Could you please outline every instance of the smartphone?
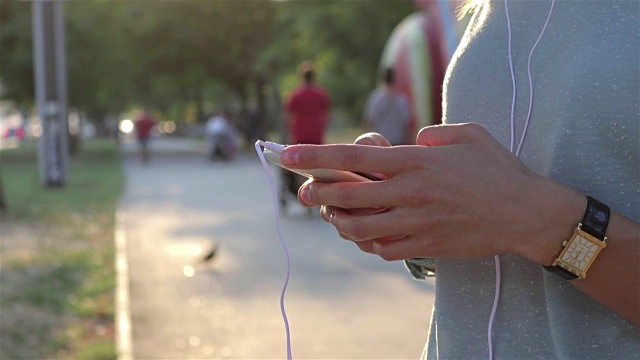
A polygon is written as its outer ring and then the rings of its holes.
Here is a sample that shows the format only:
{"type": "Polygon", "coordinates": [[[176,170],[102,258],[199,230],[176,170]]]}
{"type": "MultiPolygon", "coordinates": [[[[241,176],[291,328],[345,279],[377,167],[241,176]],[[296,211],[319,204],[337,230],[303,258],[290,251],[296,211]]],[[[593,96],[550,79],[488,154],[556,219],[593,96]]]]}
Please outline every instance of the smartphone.
{"type": "Polygon", "coordinates": [[[298,169],[286,167],[280,163],[280,156],[286,147],[285,145],[264,141],[260,141],[259,143],[263,148],[263,154],[267,160],[285,169],[314,180],[324,182],[355,182],[376,181],[383,180],[375,176],[367,173],[346,171],[331,169],[298,169]]]}

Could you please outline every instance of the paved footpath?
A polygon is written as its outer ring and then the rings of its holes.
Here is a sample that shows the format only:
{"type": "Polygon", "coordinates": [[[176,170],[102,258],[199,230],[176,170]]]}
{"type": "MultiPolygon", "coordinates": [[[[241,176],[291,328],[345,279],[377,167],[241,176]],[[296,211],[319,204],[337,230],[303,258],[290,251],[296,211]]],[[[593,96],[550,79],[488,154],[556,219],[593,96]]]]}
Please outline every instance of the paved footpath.
{"type": "MultiPolygon", "coordinates": [[[[124,314],[119,323],[121,327],[120,347],[121,359],[286,359],[286,336],[278,302],[285,275],[285,256],[276,231],[271,191],[259,160],[253,153],[242,154],[230,162],[212,162],[206,159],[200,144],[178,139],[154,139],[152,162],[143,166],[135,155],[133,144],[122,144],[122,150],[126,175],[126,188],[119,209],[118,241],[121,246],[121,278],[119,314],[124,314]],[[210,262],[202,260],[216,243],[220,247],[210,262]]],[[[286,216],[279,217],[292,262],[291,278],[285,296],[285,305],[290,324],[294,359],[417,359],[425,341],[433,297],[433,281],[418,282],[411,279],[401,263],[384,261],[374,256],[362,253],[352,244],[339,238],[332,227],[322,221],[315,213],[311,217],[292,200],[286,216]]]]}

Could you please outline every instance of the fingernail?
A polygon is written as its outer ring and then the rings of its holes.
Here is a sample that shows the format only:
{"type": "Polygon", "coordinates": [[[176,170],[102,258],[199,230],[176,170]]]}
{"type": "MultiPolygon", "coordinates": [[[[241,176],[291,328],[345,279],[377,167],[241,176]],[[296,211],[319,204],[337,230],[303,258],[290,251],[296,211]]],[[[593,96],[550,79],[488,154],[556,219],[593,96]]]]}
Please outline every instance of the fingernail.
{"type": "Polygon", "coordinates": [[[299,157],[298,150],[294,148],[289,148],[291,149],[285,149],[283,153],[281,155],[281,162],[286,166],[290,166],[290,167],[294,166],[298,163],[299,159],[299,157]]]}
{"type": "Polygon", "coordinates": [[[310,195],[310,185],[306,185],[308,186],[303,186],[300,190],[300,196],[301,200],[307,204],[311,204],[310,195]]]}

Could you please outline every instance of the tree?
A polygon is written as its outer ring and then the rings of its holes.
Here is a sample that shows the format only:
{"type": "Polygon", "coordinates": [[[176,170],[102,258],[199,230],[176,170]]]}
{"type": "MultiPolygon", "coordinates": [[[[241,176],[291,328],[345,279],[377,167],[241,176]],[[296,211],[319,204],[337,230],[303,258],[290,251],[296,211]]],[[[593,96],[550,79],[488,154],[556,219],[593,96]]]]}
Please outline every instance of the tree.
{"type": "Polygon", "coordinates": [[[105,114],[121,111],[129,105],[137,89],[130,84],[133,76],[140,69],[140,65],[135,58],[131,58],[131,22],[127,21],[129,14],[123,3],[104,0],[65,2],[65,13],[66,17],[69,105],[96,114],[105,114]]]}
{"type": "Polygon", "coordinates": [[[252,76],[252,67],[258,54],[269,42],[271,34],[271,27],[269,23],[273,17],[272,3],[268,1],[182,1],[178,2],[160,2],[144,3],[144,12],[141,17],[146,26],[140,28],[134,36],[138,45],[137,56],[146,64],[145,68],[151,70],[137,79],[142,83],[150,83],[155,80],[148,75],[161,77],[180,76],[177,84],[181,93],[187,93],[191,99],[201,96],[203,89],[213,82],[221,82],[238,95],[243,95],[252,76]]]}
{"type": "Polygon", "coordinates": [[[0,1],[0,83],[2,87],[1,99],[13,99],[19,106],[27,108],[33,104],[34,98],[33,56],[31,42],[32,33],[31,20],[31,3],[22,1],[0,1]]]}
{"type": "MultiPolygon", "coordinates": [[[[95,0],[90,1],[65,2],[69,88],[69,106],[84,112],[99,120],[106,115],[120,113],[134,106],[144,105],[177,115],[194,106],[199,113],[213,106],[220,107],[231,100],[244,109],[249,99],[265,104],[268,91],[288,92],[296,84],[295,69],[300,60],[315,59],[319,72],[319,81],[328,88],[334,99],[334,108],[354,121],[358,118],[366,95],[375,84],[382,49],[393,28],[405,17],[416,10],[412,0],[352,0],[276,1],[263,0],[203,1],[123,1],[95,0]]],[[[27,104],[33,104],[33,70],[31,56],[31,26],[30,3],[19,1],[0,1],[0,82],[5,90],[1,96],[27,104]]]]}
{"type": "Polygon", "coordinates": [[[310,1],[293,0],[279,2],[273,42],[262,54],[257,65],[264,69],[274,69],[282,79],[282,92],[287,93],[298,83],[294,73],[297,64],[303,60],[313,60],[318,68],[319,82],[327,87],[333,98],[334,107],[356,123],[358,119],[367,94],[376,84],[378,67],[383,48],[389,36],[395,27],[402,19],[416,10],[413,0],[382,1],[374,0],[353,1],[337,0],[320,0],[310,1]]]}

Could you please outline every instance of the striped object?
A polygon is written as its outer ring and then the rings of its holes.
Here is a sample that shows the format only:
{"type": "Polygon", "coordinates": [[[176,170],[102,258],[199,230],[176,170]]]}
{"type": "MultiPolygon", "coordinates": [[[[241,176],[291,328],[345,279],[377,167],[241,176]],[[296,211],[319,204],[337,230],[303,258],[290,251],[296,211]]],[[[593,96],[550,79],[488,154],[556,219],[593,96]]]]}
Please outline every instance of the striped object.
{"type": "Polygon", "coordinates": [[[387,42],[382,56],[381,63],[382,68],[394,67],[396,77],[396,82],[398,89],[407,95],[413,108],[413,116],[412,123],[415,129],[441,123],[442,111],[442,86],[447,65],[453,54],[460,38],[459,31],[460,27],[455,17],[451,4],[447,1],[416,1],[424,10],[412,14],[407,17],[395,28],[387,42]]]}

